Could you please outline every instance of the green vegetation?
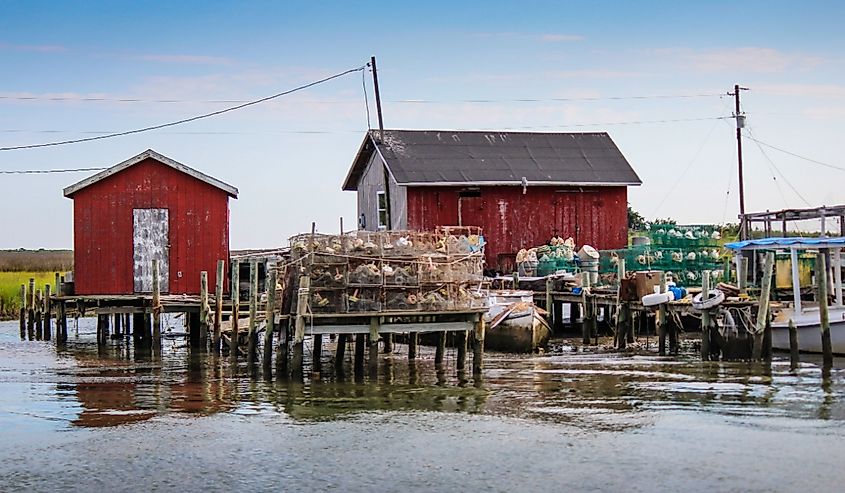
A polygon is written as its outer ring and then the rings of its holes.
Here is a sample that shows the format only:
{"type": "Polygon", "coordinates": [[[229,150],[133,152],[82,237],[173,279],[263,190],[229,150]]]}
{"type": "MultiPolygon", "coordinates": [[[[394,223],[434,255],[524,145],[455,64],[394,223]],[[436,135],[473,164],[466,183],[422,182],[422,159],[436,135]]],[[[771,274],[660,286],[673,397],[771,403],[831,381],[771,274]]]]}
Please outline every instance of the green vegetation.
{"type": "Polygon", "coordinates": [[[44,289],[45,284],[50,284],[52,289],[55,282],[55,271],[43,272],[37,272],[19,271],[17,272],[0,272],[0,318],[16,317],[19,313],[20,307],[20,288],[21,284],[28,285],[29,279],[34,277],[36,285],[36,289],[44,289]]]}

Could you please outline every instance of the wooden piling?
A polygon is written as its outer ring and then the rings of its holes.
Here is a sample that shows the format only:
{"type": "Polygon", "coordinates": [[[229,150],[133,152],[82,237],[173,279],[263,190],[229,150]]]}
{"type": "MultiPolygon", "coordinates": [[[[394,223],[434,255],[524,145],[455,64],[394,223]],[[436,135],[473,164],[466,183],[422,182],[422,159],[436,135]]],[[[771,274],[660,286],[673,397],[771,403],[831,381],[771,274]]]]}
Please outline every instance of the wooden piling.
{"type": "Polygon", "coordinates": [[[209,324],[209,308],[208,275],[207,271],[200,271],[200,311],[199,344],[201,350],[207,350],[207,344],[209,324]]]}
{"type": "Polygon", "coordinates": [[[545,309],[547,312],[547,322],[553,331],[554,325],[554,305],[552,293],[553,281],[551,277],[547,277],[545,283],[545,309]]]}
{"type": "Polygon", "coordinates": [[[64,301],[60,301],[58,309],[57,332],[57,341],[63,343],[67,341],[68,334],[67,331],[67,326],[66,305],[64,301]]]}
{"type": "Polygon", "coordinates": [[[291,363],[292,371],[301,376],[303,357],[303,343],[305,334],[306,320],[306,316],[308,312],[308,306],[310,294],[310,276],[301,276],[299,280],[299,288],[297,298],[296,315],[294,333],[291,363]]]}
{"type": "Polygon", "coordinates": [[[222,322],[223,300],[225,269],[225,260],[218,260],[215,283],[215,306],[213,328],[212,350],[215,354],[219,354],[221,350],[221,336],[222,322]]]}
{"type": "Polygon", "coordinates": [[[48,283],[45,287],[45,291],[43,311],[44,312],[43,321],[44,328],[43,337],[44,341],[50,341],[52,337],[52,329],[51,325],[52,319],[52,310],[51,287],[48,283]]]}
{"type": "Polygon", "coordinates": [[[474,323],[473,342],[473,375],[477,378],[482,375],[484,364],[483,360],[484,352],[485,324],[482,316],[478,315],[474,323]]]}
{"type": "MultiPolygon", "coordinates": [[[[265,308],[266,327],[263,348],[263,366],[265,373],[269,372],[271,368],[273,334],[276,326],[275,320],[276,274],[275,269],[268,272],[266,280],[267,292],[267,298],[265,308]]],[[[219,326],[215,325],[215,338],[219,338],[219,326]]],[[[222,284],[218,282],[218,288],[222,299],[222,284]]],[[[218,265],[218,276],[222,268],[222,260],[218,265]]],[[[215,324],[217,324],[216,317],[215,318],[215,324]]],[[[220,305],[222,309],[222,300],[220,305]]]]}
{"type": "Polygon", "coordinates": [[[821,251],[817,256],[816,269],[816,277],[818,293],[821,334],[822,351],[823,359],[823,367],[828,369],[832,366],[833,360],[832,347],[830,329],[828,303],[828,295],[826,257],[825,252],[821,251]]]}
{"type": "Polygon", "coordinates": [[[20,290],[20,334],[21,340],[26,340],[26,316],[27,306],[26,285],[21,283],[20,290]]]}
{"type": "Polygon", "coordinates": [[[161,309],[160,286],[160,267],[158,259],[152,259],[152,322],[153,328],[152,333],[153,339],[152,343],[154,348],[161,348],[161,309]]]}
{"type": "Polygon", "coordinates": [[[231,266],[231,283],[230,294],[232,306],[232,311],[230,316],[231,328],[231,336],[229,348],[230,352],[230,358],[232,362],[236,362],[238,354],[238,327],[240,303],[239,282],[239,260],[233,260],[231,266]]]}
{"type": "Polygon", "coordinates": [[[28,340],[32,341],[35,337],[35,313],[34,309],[35,303],[35,278],[29,278],[29,287],[27,297],[27,330],[28,340]]]}
{"type": "Polygon", "coordinates": [[[276,355],[276,364],[277,378],[286,378],[288,374],[288,336],[290,323],[290,319],[287,319],[278,324],[278,330],[279,334],[276,355]]]}
{"type": "Polygon", "coordinates": [[[467,331],[464,330],[457,332],[456,336],[457,352],[457,356],[456,367],[458,371],[463,371],[466,365],[467,347],[467,331]]]}
{"type": "Polygon", "coordinates": [[[437,344],[435,352],[435,365],[442,365],[444,359],[446,344],[446,331],[437,331],[437,344]]]}
{"type": "Polygon", "coordinates": [[[381,323],[380,317],[370,317],[369,344],[369,357],[368,364],[371,375],[377,374],[379,360],[378,351],[378,344],[380,336],[379,334],[381,323]]]}
{"type": "Polygon", "coordinates": [[[356,379],[363,377],[364,366],[364,362],[365,342],[366,334],[356,334],[355,339],[354,369],[356,379]]]}
{"type": "Polygon", "coordinates": [[[394,338],[392,333],[383,335],[383,352],[388,354],[393,352],[393,346],[394,338]]]}
{"type": "MultiPolygon", "coordinates": [[[[659,355],[664,356],[666,352],[667,320],[667,313],[665,303],[661,303],[658,308],[656,324],[657,324],[658,340],[658,347],[659,355]]],[[[665,272],[660,272],[660,293],[665,293],[667,289],[667,282],[665,272]]]]}
{"type": "MultiPolygon", "coordinates": [[[[701,344],[700,353],[702,361],[708,361],[710,358],[710,340],[711,318],[709,309],[702,310],[701,319],[701,344]]],[[[702,300],[705,301],[709,298],[710,286],[710,270],[706,270],[702,272],[702,300]]]]}
{"type": "Polygon", "coordinates": [[[312,373],[317,374],[321,373],[322,348],[323,342],[323,338],[322,334],[314,334],[313,337],[312,360],[312,373]]]}
{"type": "Polygon", "coordinates": [[[108,336],[108,332],[109,318],[108,314],[97,313],[97,341],[99,345],[103,345],[107,344],[108,336]]]}
{"type": "Polygon", "coordinates": [[[789,334],[790,356],[791,369],[796,370],[800,362],[799,351],[799,347],[798,332],[797,328],[792,320],[790,318],[789,325],[789,334]]]}
{"type": "Polygon", "coordinates": [[[43,336],[43,315],[42,311],[43,307],[43,292],[41,289],[37,289],[34,301],[35,323],[35,336],[36,340],[42,340],[43,336]]]}
{"type": "Polygon", "coordinates": [[[249,365],[256,363],[257,314],[258,292],[258,267],[256,261],[250,261],[250,283],[249,314],[247,360],[249,365]]]}
{"type": "Polygon", "coordinates": [[[591,333],[590,320],[592,317],[592,313],[591,304],[587,294],[590,287],[590,274],[586,272],[581,272],[581,284],[582,290],[581,292],[582,302],[584,309],[584,316],[582,320],[582,344],[586,346],[590,344],[591,340],[591,333]]]}
{"type": "Polygon", "coordinates": [[[141,342],[143,337],[144,317],[144,313],[134,313],[132,321],[132,328],[133,342],[136,348],[137,349],[141,342]]]}
{"type": "Polygon", "coordinates": [[[416,332],[412,332],[407,336],[409,337],[408,342],[408,357],[409,361],[415,360],[417,356],[418,342],[419,338],[419,334],[416,332]]]}
{"type": "Polygon", "coordinates": [[[344,363],[346,347],[348,340],[349,335],[345,334],[339,334],[337,340],[337,344],[335,356],[335,367],[338,369],[342,369],[344,363]]]}
{"type": "MultiPolygon", "coordinates": [[[[762,358],[763,352],[764,333],[769,315],[770,296],[774,263],[774,252],[767,252],[765,257],[763,277],[760,296],[758,302],[758,307],[752,351],[752,359],[759,360],[762,358]]],[[[824,287],[826,293],[826,284],[824,287]]]]}

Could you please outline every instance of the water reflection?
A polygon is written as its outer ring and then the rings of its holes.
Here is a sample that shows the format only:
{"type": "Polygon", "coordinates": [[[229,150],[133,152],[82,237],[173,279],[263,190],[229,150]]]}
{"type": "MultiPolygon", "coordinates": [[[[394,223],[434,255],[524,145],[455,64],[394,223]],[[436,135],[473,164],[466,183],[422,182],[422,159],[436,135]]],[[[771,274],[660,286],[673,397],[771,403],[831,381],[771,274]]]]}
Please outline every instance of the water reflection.
{"type": "Polygon", "coordinates": [[[211,415],[218,413],[249,414],[279,413],[297,421],[320,421],[341,419],[364,412],[423,411],[500,415],[569,424],[591,430],[624,430],[649,424],[655,412],[679,410],[733,415],[809,417],[830,420],[845,420],[843,372],[835,368],[824,374],[815,362],[806,362],[791,370],[788,359],[766,364],[701,362],[694,356],[664,359],[654,354],[602,354],[574,353],[546,356],[487,354],[484,381],[455,370],[454,359],[435,367],[431,348],[421,348],[420,360],[409,363],[400,344],[394,354],[381,356],[377,371],[368,371],[363,378],[354,378],[352,351],[347,351],[347,360],[336,366],[333,347],[327,345],[319,373],[305,372],[302,379],[258,378],[242,363],[232,366],[228,359],[189,351],[184,341],[168,340],[160,353],[138,351],[121,339],[99,348],[92,332],[84,330],[58,349],[47,342],[18,341],[14,324],[3,324],[0,339],[2,376],[26,383],[34,378],[54,384],[55,393],[37,397],[53,403],[75,399],[80,406],[55,406],[56,413],[72,413],[67,420],[77,427],[104,427],[140,422],[167,413],[211,415]],[[46,364],[35,378],[30,370],[34,350],[46,364]]]}

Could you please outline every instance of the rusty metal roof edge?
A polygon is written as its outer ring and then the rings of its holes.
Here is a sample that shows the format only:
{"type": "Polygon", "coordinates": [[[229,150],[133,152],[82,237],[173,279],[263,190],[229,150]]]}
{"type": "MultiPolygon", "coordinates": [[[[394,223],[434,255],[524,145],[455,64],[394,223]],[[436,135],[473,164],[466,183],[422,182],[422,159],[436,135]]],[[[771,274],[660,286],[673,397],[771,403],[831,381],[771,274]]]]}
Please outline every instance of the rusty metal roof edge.
{"type": "Polygon", "coordinates": [[[224,191],[233,198],[238,198],[238,190],[237,188],[176,161],[150,149],[143,152],[107,169],[78,182],[63,189],[63,193],[65,197],[70,197],[80,190],[106,178],[116,174],[148,158],[150,158],[224,191]]]}

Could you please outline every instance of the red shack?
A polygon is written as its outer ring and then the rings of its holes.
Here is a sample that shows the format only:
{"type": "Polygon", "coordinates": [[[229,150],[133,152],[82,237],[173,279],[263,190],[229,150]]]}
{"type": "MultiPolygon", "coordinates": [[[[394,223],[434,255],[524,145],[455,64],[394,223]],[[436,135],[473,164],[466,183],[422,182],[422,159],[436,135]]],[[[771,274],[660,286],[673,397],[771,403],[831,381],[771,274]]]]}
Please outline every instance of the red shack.
{"type": "Polygon", "coordinates": [[[429,230],[442,225],[481,226],[487,241],[486,256],[488,268],[510,272],[517,250],[546,243],[552,236],[573,237],[578,245],[588,244],[600,249],[624,248],[627,243],[627,187],[641,185],[640,179],[607,133],[532,133],[522,132],[385,130],[383,135],[372,129],[365,137],[343,185],[343,190],[357,191],[359,228],[364,229],[394,229],[429,230]]]}
{"type": "Polygon", "coordinates": [[[237,198],[238,189],[151,150],[146,151],[64,189],[64,195],[74,201],[74,281],[76,294],[93,295],[114,295],[152,292],[152,259],[159,259],[161,292],[175,294],[198,294],[200,290],[200,272],[204,270],[209,273],[209,285],[214,286],[218,259],[229,260],[229,197],[237,198]]]}

